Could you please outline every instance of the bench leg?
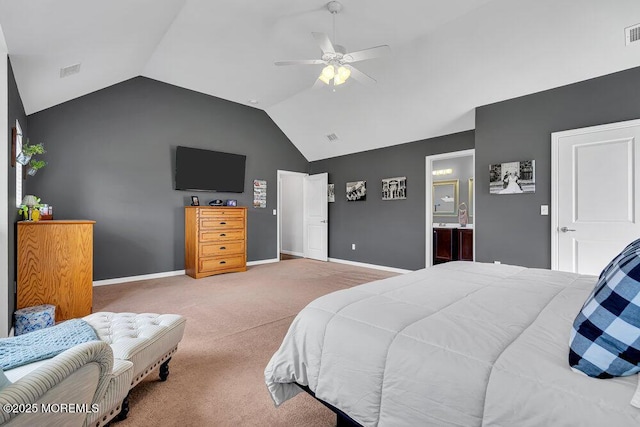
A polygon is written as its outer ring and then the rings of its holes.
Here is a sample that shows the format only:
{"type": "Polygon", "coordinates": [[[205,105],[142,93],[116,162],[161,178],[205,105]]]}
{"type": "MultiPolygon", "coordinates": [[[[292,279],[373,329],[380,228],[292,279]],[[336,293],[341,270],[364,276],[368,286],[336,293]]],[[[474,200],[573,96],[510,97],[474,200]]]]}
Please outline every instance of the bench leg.
{"type": "Polygon", "coordinates": [[[118,421],[122,421],[126,419],[128,415],[129,411],[129,392],[125,398],[124,398],[121,406],[121,410],[120,413],[114,418],[118,421]]]}
{"type": "Polygon", "coordinates": [[[172,358],[168,358],[164,363],[163,362],[159,368],[159,373],[160,381],[166,381],[167,378],[169,374],[169,369],[168,365],[171,359],[172,358]]]}

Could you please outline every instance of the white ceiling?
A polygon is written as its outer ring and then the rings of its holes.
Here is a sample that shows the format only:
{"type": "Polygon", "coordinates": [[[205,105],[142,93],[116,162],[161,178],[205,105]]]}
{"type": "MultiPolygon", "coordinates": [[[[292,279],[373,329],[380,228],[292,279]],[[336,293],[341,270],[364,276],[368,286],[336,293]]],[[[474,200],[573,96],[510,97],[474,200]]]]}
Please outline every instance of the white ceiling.
{"type": "Polygon", "coordinates": [[[274,60],[319,58],[320,51],[311,35],[312,31],[332,34],[332,18],[323,0],[109,0],[0,0],[0,26],[4,34],[27,115],[139,75],[244,104],[253,99],[260,101],[254,107],[264,109],[309,161],[433,137],[474,128],[474,107],[640,66],[640,43],[624,47],[624,28],[640,22],[640,2],[636,0],[415,0],[342,0],[345,9],[336,17],[336,42],[353,51],[383,44],[391,45],[391,56],[359,63],[357,67],[379,81],[372,89],[351,80],[333,92],[328,88],[310,90],[322,66],[275,67],[274,60]],[[60,68],[81,62],[81,73],[60,79],[60,68]],[[326,135],[334,132],[340,139],[328,143],[326,135]]]}

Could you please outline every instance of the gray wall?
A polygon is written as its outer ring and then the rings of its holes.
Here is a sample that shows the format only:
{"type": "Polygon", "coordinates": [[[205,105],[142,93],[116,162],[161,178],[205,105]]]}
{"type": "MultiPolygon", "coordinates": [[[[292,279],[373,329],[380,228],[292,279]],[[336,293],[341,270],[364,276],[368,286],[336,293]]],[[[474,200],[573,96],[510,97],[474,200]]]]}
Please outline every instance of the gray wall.
{"type": "Polygon", "coordinates": [[[54,219],[84,218],[96,220],[94,235],[94,279],[98,280],[184,269],[184,206],[190,204],[190,194],[198,194],[202,205],[213,199],[238,199],[238,206],[249,206],[248,223],[248,261],[276,258],[276,217],[271,214],[276,205],[276,169],[307,172],[308,162],[263,111],[145,78],[138,77],[29,116],[29,135],[32,140],[45,143],[47,166],[30,179],[29,191],[54,207],[54,219]],[[244,194],[188,192],[173,190],[175,148],[180,145],[247,155],[245,190],[244,194]],[[267,209],[252,208],[253,179],[265,179],[268,183],[267,209]]]}
{"type": "Polygon", "coordinates": [[[540,205],[551,203],[551,133],[559,131],[640,118],[640,67],[629,70],[582,82],[482,107],[476,109],[476,226],[476,244],[477,260],[488,262],[498,260],[504,263],[543,268],[550,268],[551,264],[551,222],[549,216],[540,216],[540,205]],[[489,195],[489,164],[532,159],[536,161],[536,194],[489,195]]]}
{"type": "Polygon", "coordinates": [[[446,136],[318,161],[311,163],[311,173],[329,172],[329,182],[335,184],[335,203],[329,203],[329,256],[335,258],[413,270],[425,267],[425,166],[425,156],[474,148],[474,131],[469,131],[446,136]],[[407,200],[383,201],[381,197],[382,178],[407,176],[407,200]],[[346,181],[367,180],[367,196],[365,201],[346,201],[346,181]],[[351,243],[356,243],[356,251],[351,250],[351,243]]]}
{"type": "MultiPolygon", "coordinates": [[[[473,224],[472,206],[469,200],[469,179],[473,178],[475,170],[473,162],[473,156],[466,156],[464,157],[456,157],[447,159],[433,161],[433,170],[446,169],[450,168],[454,171],[451,175],[433,176],[433,182],[439,181],[458,180],[459,194],[458,205],[464,202],[468,210],[468,223],[473,224]]],[[[433,223],[459,223],[457,209],[454,215],[433,215],[433,223]]]]}
{"type": "MultiPolygon", "coordinates": [[[[9,244],[8,253],[8,278],[9,305],[8,309],[9,317],[9,325],[13,324],[13,313],[15,309],[16,299],[15,291],[16,269],[16,223],[19,218],[15,202],[16,194],[16,173],[15,168],[9,166],[8,171],[8,240],[9,244]]],[[[8,64],[8,121],[9,125],[6,149],[9,153],[8,158],[10,159],[13,154],[11,149],[12,135],[11,128],[15,126],[15,121],[18,120],[24,134],[28,135],[27,119],[21,98],[18,91],[10,61],[7,58],[8,64]]],[[[26,181],[23,187],[26,188],[26,181]]]]}

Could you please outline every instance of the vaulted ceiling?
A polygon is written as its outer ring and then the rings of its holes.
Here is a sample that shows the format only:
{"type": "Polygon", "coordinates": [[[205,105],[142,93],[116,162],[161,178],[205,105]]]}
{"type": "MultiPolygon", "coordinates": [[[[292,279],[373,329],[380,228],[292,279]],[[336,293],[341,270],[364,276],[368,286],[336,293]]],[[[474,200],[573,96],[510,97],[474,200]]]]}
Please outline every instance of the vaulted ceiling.
{"type": "Polygon", "coordinates": [[[351,79],[334,91],[329,87],[311,90],[322,65],[277,67],[273,61],[288,59],[316,59],[322,55],[310,32],[324,32],[332,36],[332,15],[327,11],[325,0],[32,0],[26,1],[0,0],[0,25],[5,37],[27,115],[140,75],[264,110],[310,161],[442,135],[474,128],[474,107],[640,66],[640,42],[625,47],[624,28],[640,22],[640,2],[636,0],[366,0],[341,0],[344,8],[336,17],[336,41],[351,51],[388,43],[392,53],[386,57],[358,63],[357,67],[378,81],[374,87],[366,87],[351,79]],[[80,73],[60,79],[60,68],[81,62],[80,73]],[[339,138],[331,143],[326,135],[334,134],[339,138]]]}

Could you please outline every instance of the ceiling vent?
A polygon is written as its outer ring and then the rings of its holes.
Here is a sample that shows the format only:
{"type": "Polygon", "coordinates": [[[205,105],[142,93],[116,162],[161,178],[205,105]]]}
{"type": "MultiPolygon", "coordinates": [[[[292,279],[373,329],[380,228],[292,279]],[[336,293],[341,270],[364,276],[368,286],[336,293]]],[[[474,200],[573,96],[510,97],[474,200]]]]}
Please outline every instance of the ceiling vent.
{"type": "Polygon", "coordinates": [[[81,64],[77,63],[60,69],[60,78],[62,78],[75,74],[79,73],[81,64]]]}
{"type": "Polygon", "coordinates": [[[337,140],[338,140],[338,136],[334,133],[333,133],[326,135],[326,136],[329,142],[333,142],[337,140]]]}
{"type": "Polygon", "coordinates": [[[625,28],[625,36],[626,42],[624,43],[628,46],[632,43],[640,41],[640,24],[636,24],[636,25],[629,27],[625,28]]]}

